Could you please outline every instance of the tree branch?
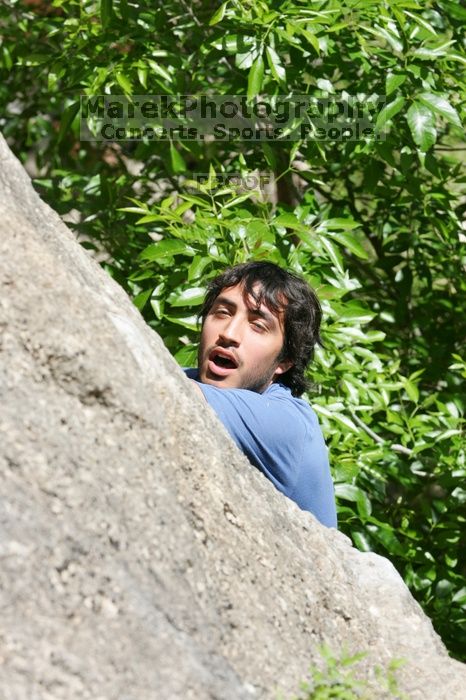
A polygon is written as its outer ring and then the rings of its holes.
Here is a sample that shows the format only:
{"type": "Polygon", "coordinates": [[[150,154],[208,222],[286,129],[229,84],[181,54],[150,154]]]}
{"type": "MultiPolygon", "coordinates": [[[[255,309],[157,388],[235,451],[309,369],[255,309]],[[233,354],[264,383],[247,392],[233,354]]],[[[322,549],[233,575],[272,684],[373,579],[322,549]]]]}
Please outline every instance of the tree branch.
{"type": "MultiPolygon", "coordinates": [[[[354,422],[360,427],[376,442],[381,445],[387,445],[387,441],[377,434],[362,421],[353,410],[349,409],[349,412],[354,422]]],[[[394,443],[388,445],[391,450],[410,456],[412,455],[412,450],[400,444],[394,443]]]]}

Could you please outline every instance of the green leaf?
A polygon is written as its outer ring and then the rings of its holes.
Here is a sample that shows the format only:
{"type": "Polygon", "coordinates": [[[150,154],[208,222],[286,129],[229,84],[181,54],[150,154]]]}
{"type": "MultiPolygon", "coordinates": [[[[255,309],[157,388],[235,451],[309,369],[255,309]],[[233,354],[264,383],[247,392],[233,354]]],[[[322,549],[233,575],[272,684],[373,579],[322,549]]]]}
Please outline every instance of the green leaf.
{"type": "Polygon", "coordinates": [[[163,282],[156,286],[152,293],[150,303],[155,315],[158,319],[162,319],[164,308],[165,302],[164,297],[165,287],[165,283],[163,282]]]}
{"type": "Polygon", "coordinates": [[[265,142],[262,145],[263,154],[267,163],[272,170],[276,170],[278,166],[277,156],[275,150],[270,145],[270,144],[265,142]]]}
{"type": "Polygon", "coordinates": [[[182,156],[175,146],[171,142],[170,147],[170,155],[171,165],[172,169],[175,174],[179,174],[185,172],[187,168],[186,169],[186,164],[182,156]]]}
{"type": "Polygon", "coordinates": [[[209,22],[209,26],[212,26],[218,23],[224,18],[226,10],[228,3],[228,1],[222,4],[217,10],[212,17],[209,22]]]}
{"type": "Polygon", "coordinates": [[[457,429],[450,429],[439,435],[436,440],[437,442],[443,440],[448,439],[453,436],[457,435],[461,435],[462,431],[457,429]]]}
{"type": "Polygon", "coordinates": [[[256,40],[253,36],[241,34],[232,34],[230,35],[224,36],[219,40],[212,41],[212,46],[217,49],[232,54],[236,53],[243,54],[256,45],[256,40]]]}
{"type": "Polygon", "coordinates": [[[431,61],[435,58],[438,58],[446,55],[448,47],[455,43],[455,40],[451,40],[436,46],[422,46],[414,51],[412,55],[417,58],[423,60],[427,60],[431,61]]]}
{"type": "Polygon", "coordinates": [[[352,420],[340,412],[334,411],[331,415],[332,419],[338,421],[339,423],[353,432],[356,433],[360,432],[360,429],[354,424],[352,420]]]}
{"type": "Polygon", "coordinates": [[[177,325],[179,325],[189,330],[196,331],[198,330],[198,325],[197,316],[193,315],[189,316],[178,316],[168,315],[164,314],[164,318],[177,325]]]}
{"type": "Polygon", "coordinates": [[[344,218],[340,217],[338,218],[334,218],[328,219],[323,222],[327,230],[351,230],[356,228],[361,225],[353,219],[349,218],[344,218]]]}
{"type": "Polygon", "coordinates": [[[300,34],[306,39],[315,51],[317,55],[320,55],[321,49],[318,37],[314,33],[296,25],[295,25],[300,34]]]}
{"type": "Polygon", "coordinates": [[[151,296],[153,291],[152,288],[150,288],[139,293],[133,300],[134,304],[139,311],[142,311],[147,302],[151,296]]]}
{"type": "Polygon", "coordinates": [[[407,77],[406,74],[389,74],[386,79],[386,95],[388,96],[397,89],[405,82],[407,77]]]}
{"type": "Polygon", "coordinates": [[[342,231],[340,232],[334,232],[328,231],[327,234],[328,235],[352,252],[356,256],[361,259],[367,260],[369,256],[367,252],[358,239],[353,235],[347,232],[342,231]]]}
{"type": "Polygon", "coordinates": [[[196,255],[193,259],[189,267],[188,274],[188,282],[198,279],[205,269],[211,262],[208,256],[204,256],[196,255]]]}
{"type": "Polygon", "coordinates": [[[366,534],[358,531],[353,531],[351,534],[353,541],[355,545],[360,551],[367,552],[372,551],[372,547],[368,538],[366,534]]]}
{"type": "MultiPolygon", "coordinates": [[[[192,195],[181,194],[180,197],[193,205],[197,205],[200,209],[209,209],[208,203],[203,199],[199,197],[192,195]]],[[[186,180],[184,182],[184,186],[194,187],[200,184],[194,181],[186,180]]]]}
{"type": "Polygon", "coordinates": [[[441,115],[448,121],[452,123],[456,126],[461,127],[461,121],[457,112],[453,106],[449,103],[447,99],[439,95],[432,93],[421,93],[416,96],[416,100],[417,100],[431,110],[441,115]]]}
{"type": "Polygon", "coordinates": [[[397,538],[394,529],[389,525],[379,522],[377,526],[371,526],[370,529],[371,534],[382,543],[389,553],[400,556],[404,556],[405,554],[403,547],[397,538]]]}
{"type": "Polygon", "coordinates": [[[336,483],[335,486],[335,495],[339,498],[353,502],[357,502],[361,498],[368,497],[359,487],[352,485],[344,483],[336,483]]]}
{"type": "Polygon", "coordinates": [[[285,212],[276,217],[272,222],[276,227],[281,227],[288,228],[292,230],[299,231],[305,233],[309,233],[310,227],[305,225],[298,221],[297,217],[293,213],[285,212]]]}
{"type": "Polygon", "coordinates": [[[121,86],[125,93],[131,95],[133,90],[132,89],[132,85],[130,79],[120,71],[118,71],[115,75],[117,81],[120,86],[121,86]]]}
{"type": "Polygon", "coordinates": [[[253,63],[250,69],[248,79],[247,96],[249,102],[261,91],[263,79],[264,73],[264,61],[262,55],[259,55],[253,63]]]}
{"type": "Polygon", "coordinates": [[[357,496],[356,503],[359,515],[363,521],[367,519],[371,515],[372,511],[372,505],[367,493],[361,489],[357,496]]]}
{"type": "Polygon", "coordinates": [[[235,56],[235,64],[239,69],[244,70],[251,68],[254,62],[258,56],[259,51],[256,45],[255,47],[248,51],[244,53],[237,53],[235,56]]]}
{"type": "Polygon", "coordinates": [[[412,13],[405,9],[404,14],[408,16],[415,22],[433,36],[437,36],[437,33],[431,24],[430,24],[424,19],[420,16],[412,13]]]}
{"type": "Polygon", "coordinates": [[[460,605],[466,605],[466,587],[463,587],[457,591],[456,592],[452,597],[452,601],[460,605]]]}
{"type": "Polygon", "coordinates": [[[176,290],[170,294],[167,300],[170,305],[174,307],[181,306],[194,306],[202,304],[204,300],[206,291],[206,287],[194,287],[182,290],[176,290]]]}
{"type": "Polygon", "coordinates": [[[165,219],[162,215],[158,214],[147,214],[136,221],[137,225],[140,225],[148,223],[163,221],[165,221],[165,219]]]}
{"type": "Polygon", "coordinates": [[[8,71],[11,70],[11,69],[13,65],[13,61],[10,52],[6,46],[2,46],[3,60],[3,64],[8,71]]]}
{"type": "Polygon", "coordinates": [[[268,46],[267,45],[266,50],[267,59],[272,73],[277,82],[284,82],[286,79],[286,73],[285,69],[282,64],[278,55],[272,47],[268,46]]]}
{"type": "Polygon", "coordinates": [[[400,95],[401,96],[396,97],[393,101],[386,105],[384,107],[378,115],[376,123],[376,129],[379,130],[394,116],[401,111],[404,105],[405,101],[405,97],[400,95]]]}
{"type": "Polygon", "coordinates": [[[462,55],[454,52],[446,52],[445,57],[449,60],[457,61],[463,64],[464,65],[466,65],[466,60],[465,56],[462,55]]]}
{"type": "Polygon", "coordinates": [[[181,367],[192,367],[196,366],[197,362],[197,346],[192,345],[188,345],[182,347],[174,356],[176,360],[181,367]]]}
{"type": "Polygon", "coordinates": [[[385,339],[386,335],[385,333],[381,331],[371,330],[366,332],[365,336],[366,340],[372,343],[381,341],[385,339]]]}
{"type": "Polygon", "coordinates": [[[320,78],[316,80],[317,84],[317,87],[324,92],[326,92],[330,94],[334,94],[335,93],[335,89],[332,83],[327,79],[320,78]]]}
{"type": "Polygon", "coordinates": [[[155,73],[168,82],[172,82],[172,78],[170,74],[166,68],[157,62],[149,59],[148,63],[150,67],[155,73]]]}
{"type": "Polygon", "coordinates": [[[401,54],[403,51],[403,44],[399,35],[392,31],[386,29],[377,25],[374,27],[367,26],[364,26],[364,30],[386,41],[391,47],[395,53],[401,54]]]}
{"type": "Polygon", "coordinates": [[[143,260],[154,261],[180,254],[191,256],[194,256],[194,251],[191,247],[181,240],[170,239],[166,239],[155,243],[151,244],[143,250],[139,257],[143,260]]]}
{"type": "Polygon", "coordinates": [[[413,402],[417,404],[419,401],[419,391],[416,385],[412,382],[407,379],[405,379],[404,383],[404,387],[406,392],[408,396],[413,402]]]}
{"type": "Polygon", "coordinates": [[[65,109],[61,120],[59,134],[58,132],[57,142],[60,143],[69,129],[80,109],[80,103],[81,102],[77,101],[65,109]]]}
{"type": "MultiPolygon", "coordinates": [[[[340,323],[349,321],[361,323],[368,323],[374,318],[376,314],[372,312],[366,307],[360,305],[355,302],[348,302],[344,304],[335,303],[332,305],[335,312],[340,323]]],[[[347,383],[345,379],[343,383],[347,383]]]]}
{"type": "Polygon", "coordinates": [[[344,274],[341,257],[339,253],[331,241],[326,237],[321,235],[320,241],[326,250],[331,260],[334,264],[338,271],[342,274],[344,274]]]}
{"type": "Polygon", "coordinates": [[[421,151],[425,153],[436,141],[436,131],[434,123],[434,117],[430,109],[421,103],[414,102],[407,112],[407,120],[414,142],[420,147],[421,151]]]}
{"type": "Polygon", "coordinates": [[[466,23],[466,9],[459,3],[455,0],[444,0],[442,4],[449,15],[450,15],[466,23]]]}
{"type": "Polygon", "coordinates": [[[147,89],[148,70],[147,66],[141,66],[137,68],[137,73],[139,81],[144,88],[147,89]]]}
{"type": "Polygon", "coordinates": [[[177,205],[174,211],[175,216],[178,217],[182,217],[184,213],[190,209],[191,209],[191,203],[187,201],[182,201],[181,203],[177,205]]]}
{"type": "Polygon", "coordinates": [[[253,192],[251,191],[237,196],[225,203],[222,207],[222,211],[230,208],[235,206],[240,203],[248,199],[250,199],[253,194],[253,192]]]}

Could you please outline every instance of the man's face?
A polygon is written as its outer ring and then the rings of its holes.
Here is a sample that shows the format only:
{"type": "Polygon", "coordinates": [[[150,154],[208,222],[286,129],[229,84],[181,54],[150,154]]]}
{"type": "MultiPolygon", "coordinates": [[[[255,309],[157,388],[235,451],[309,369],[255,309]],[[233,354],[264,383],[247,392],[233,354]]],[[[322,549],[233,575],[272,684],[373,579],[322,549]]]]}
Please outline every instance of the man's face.
{"type": "Polygon", "coordinates": [[[204,322],[198,355],[198,368],[201,382],[223,388],[243,388],[262,393],[271,384],[275,377],[287,371],[292,363],[287,361],[277,362],[282,349],[284,340],[283,325],[283,311],[277,316],[263,303],[258,307],[251,296],[246,300],[243,294],[243,286],[239,284],[232,287],[224,288],[214,302],[211,309],[204,322]]]}

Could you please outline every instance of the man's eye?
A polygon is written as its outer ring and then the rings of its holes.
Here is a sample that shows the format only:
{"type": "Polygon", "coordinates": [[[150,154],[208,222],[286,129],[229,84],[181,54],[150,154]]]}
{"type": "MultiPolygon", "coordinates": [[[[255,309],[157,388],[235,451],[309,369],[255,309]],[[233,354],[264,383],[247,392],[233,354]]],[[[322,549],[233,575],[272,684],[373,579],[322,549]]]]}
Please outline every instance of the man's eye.
{"type": "Polygon", "coordinates": [[[253,322],[253,324],[251,325],[255,326],[253,327],[260,331],[264,331],[268,329],[266,327],[263,323],[259,322],[253,322]]]}
{"type": "Polygon", "coordinates": [[[213,312],[217,315],[221,315],[223,316],[228,315],[229,311],[225,308],[218,308],[213,312]]]}

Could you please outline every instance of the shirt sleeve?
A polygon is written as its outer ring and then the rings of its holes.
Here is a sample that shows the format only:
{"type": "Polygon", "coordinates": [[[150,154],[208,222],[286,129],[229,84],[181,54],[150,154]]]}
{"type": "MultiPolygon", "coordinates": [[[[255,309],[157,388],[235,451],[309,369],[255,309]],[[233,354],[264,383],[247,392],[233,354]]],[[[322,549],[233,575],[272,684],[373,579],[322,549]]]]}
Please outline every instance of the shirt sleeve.
{"type": "Polygon", "coordinates": [[[207,401],[216,413],[237,445],[254,465],[264,473],[280,491],[293,500],[304,510],[310,511],[324,524],[330,527],[336,527],[336,516],[333,486],[329,468],[327,451],[317,418],[309,405],[303,400],[294,398],[288,390],[278,386],[262,394],[244,389],[224,389],[197,382],[207,401]]]}

